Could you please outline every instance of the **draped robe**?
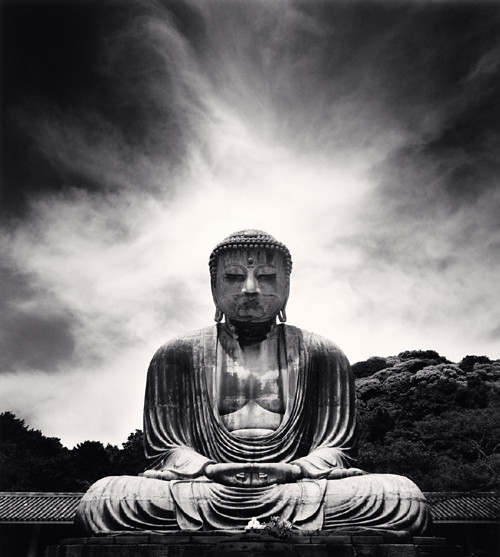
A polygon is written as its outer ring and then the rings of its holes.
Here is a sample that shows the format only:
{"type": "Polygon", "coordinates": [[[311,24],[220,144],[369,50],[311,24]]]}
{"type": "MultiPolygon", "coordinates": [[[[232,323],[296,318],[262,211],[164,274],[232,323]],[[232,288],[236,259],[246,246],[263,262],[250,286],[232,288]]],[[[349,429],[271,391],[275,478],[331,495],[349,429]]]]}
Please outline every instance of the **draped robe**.
{"type": "Polygon", "coordinates": [[[354,383],[347,358],[334,343],[318,335],[284,324],[273,327],[265,342],[272,342],[276,348],[286,391],[286,407],[281,423],[276,430],[260,437],[241,437],[226,430],[217,410],[217,367],[237,341],[223,323],[170,341],[158,350],[149,367],[144,410],[145,453],[150,461],[149,469],[161,471],[163,479],[125,477],[105,478],[94,484],[83,499],[78,511],[78,520],[95,533],[139,529],[219,529],[242,528],[253,516],[264,521],[276,515],[303,529],[319,529],[324,527],[363,526],[420,531],[426,526],[428,512],[423,496],[415,485],[405,478],[389,475],[363,476],[333,480],[354,463],[356,447],[354,383]],[[293,463],[301,468],[304,479],[293,483],[260,487],[228,487],[209,480],[202,473],[209,463],[293,463]]]}

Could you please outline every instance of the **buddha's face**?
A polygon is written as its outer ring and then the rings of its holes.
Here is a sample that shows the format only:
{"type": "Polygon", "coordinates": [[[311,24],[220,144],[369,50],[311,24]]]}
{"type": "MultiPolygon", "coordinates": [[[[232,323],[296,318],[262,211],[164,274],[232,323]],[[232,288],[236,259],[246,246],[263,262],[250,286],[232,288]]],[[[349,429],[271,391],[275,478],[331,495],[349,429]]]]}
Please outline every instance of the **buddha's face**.
{"type": "Polygon", "coordinates": [[[288,282],[282,255],[278,251],[261,249],[244,249],[221,252],[218,260],[216,281],[213,293],[215,302],[226,317],[232,320],[257,323],[273,319],[286,304],[289,291],[288,282]]]}

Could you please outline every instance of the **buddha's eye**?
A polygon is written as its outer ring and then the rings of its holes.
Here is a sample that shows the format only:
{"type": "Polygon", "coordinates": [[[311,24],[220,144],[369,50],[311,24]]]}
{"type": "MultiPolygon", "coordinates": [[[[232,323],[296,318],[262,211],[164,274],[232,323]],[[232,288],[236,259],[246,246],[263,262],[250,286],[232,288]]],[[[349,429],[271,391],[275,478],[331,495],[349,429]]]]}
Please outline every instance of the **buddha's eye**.
{"type": "Polygon", "coordinates": [[[277,273],[262,273],[257,276],[258,281],[262,283],[266,283],[270,284],[275,282],[277,277],[277,273]]]}
{"type": "Polygon", "coordinates": [[[236,284],[244,282],[245,276],[242,274],[224,273],[224,281],[228,283],[229,284],[236,284]]]}

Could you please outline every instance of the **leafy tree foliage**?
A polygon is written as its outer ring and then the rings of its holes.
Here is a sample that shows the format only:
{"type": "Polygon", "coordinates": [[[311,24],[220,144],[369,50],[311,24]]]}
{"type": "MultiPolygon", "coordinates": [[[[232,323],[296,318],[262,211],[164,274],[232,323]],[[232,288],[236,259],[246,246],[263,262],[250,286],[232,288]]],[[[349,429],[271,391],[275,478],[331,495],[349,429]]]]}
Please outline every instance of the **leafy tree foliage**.
{"type": "Polygon", "coordinates": [[[39,430],[31,429],[11,412],[0,413],[0,491],[86,491],[90,485],[99,479],[108,475],[137,474],[145,469],[145,460],[142,441],[142,433],[139,429],[130,434],[122,449],[111,445],[104,446],[100,441],[84,441],[71,450],[63,447],[59,439],[44,436],[39,430]]]}
{"type": "Polygon", "coordinates": [[[123,445],[122,450],[119,450],[113,460],[113,463],[115,471],[114,473],[120,475],[136,475],[144,471],[147,465],[144,449],[143,433],[142,430],[136,429],[135,432],[129,434],[127,441],[123,445]]]}
{"type": "Polygon", "coordinates": [[[491,363],[491,360],[487,356],[483,356],[467,355],[461,361],[458,365],[463,370],[467,372],[471,372],[474,368],[476,363],[483,364],[491,363]]]}
{"type": "Polygon", "coordinates": [[[63,447],[59,439],[46,437],[38,430],[28,428],[23,421],[10,412],[0,413],[0,489],[6,491],[31,491],[40,490],[45,491],[66,489],[64,474],[67,469],[67,460],[68,450],[63,447]]]}
{"type": "Polygon", "coordinates": [[[103,477],[113,474],[113,469],[109,451],[104,446],[101,442],[95,441],[86,441],[78,444],[71,452],[71,462],[75,480],[79,491],[86,491],[94,482],[103,477]]]}
{"type": "Polygon", "coordinates": [[[387,367],[356,381],[358,400],[358,424],[360,435],[359,467],[371,472],[385,472],[406,475],[412,479],[425,491],[459,491],[500,489],[500,360],[493,361],[481,356],[467,356],[457,366],[433,351],[408,351],[386,359],[387,367]]]}
{"type": "Polygon", "coordinates": [[[368,360],[356,363],[352,365],[353,374],[355,378],[360,378],[369,376],[376,372],[386,368],[387,366],[387,360],[384,358],[375,356],[368,359],[368,360]]]}
{"type": "Polygon", "coordinates": [[[404,351],[398,354],[397,358],[401,360],[410,360],[417,359],[429,361],[433,363],[449,363],[447,359],[439,355],[436,351],[432,350],[412,350],[408,351],[404,351]]]}

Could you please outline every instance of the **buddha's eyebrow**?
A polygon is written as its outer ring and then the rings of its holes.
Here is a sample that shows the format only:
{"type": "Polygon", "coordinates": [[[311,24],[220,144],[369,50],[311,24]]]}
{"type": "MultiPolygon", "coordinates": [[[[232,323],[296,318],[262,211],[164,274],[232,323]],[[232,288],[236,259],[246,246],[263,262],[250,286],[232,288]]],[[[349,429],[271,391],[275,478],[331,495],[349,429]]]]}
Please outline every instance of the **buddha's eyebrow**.
{"type": "Polygon", "coordinates": [[[256,270],[259,271],[267,273],[277,273],[277,269],[275,266],[267,264],[263,264],[263,265],[258,266],[256,270]]]}

